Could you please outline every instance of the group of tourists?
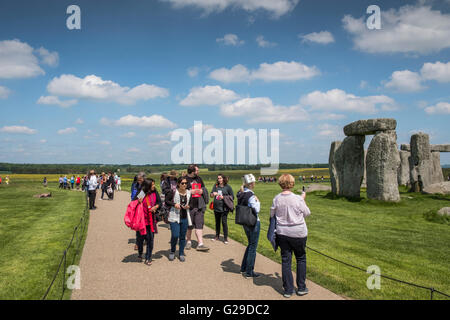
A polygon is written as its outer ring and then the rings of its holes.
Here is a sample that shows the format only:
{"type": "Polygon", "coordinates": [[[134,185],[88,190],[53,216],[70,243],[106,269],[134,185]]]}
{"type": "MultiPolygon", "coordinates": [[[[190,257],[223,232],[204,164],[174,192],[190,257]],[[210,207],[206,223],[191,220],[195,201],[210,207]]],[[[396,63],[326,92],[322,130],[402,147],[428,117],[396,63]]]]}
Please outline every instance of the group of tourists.
{"type": "Polygon", "coordinates": [[[107,195],[108,200],[114,200],[114,191],[121,191],[121,178],[116,174],[111,172],[107,173],[103,172],[99,175],[95,174],[95,170],[91,170],[83,179],[82,186],[82,191],[85,191],[87,194],[89,206],[91,210],[96,210],[95,202],[97,190],[101,190],[101,195],[99,200],[105,200],[104,196],[107,195]]]}
{"type": "MultiPolygon", "coordinates": [[[[205,245],[203,237],[204,216],[210,197],[212,200],[208,207],[214,211],[216,226],[214,242],[219,240],[221,225],[223,229],[223,243],[228,244],[228,214],[234,210],[234,193],[225,175],[219,174],[209,194],[202,179],[198,174],[199,168],[195,165],[190,165],[187,169],[187,174],[178,176],[177,172],[173,170],[168,174],[162,174],[160,178],[161,196],[157,191],[154,180],[146,177],[144,172],[139,173],[135,178],[131,187],[131,200],[125,216],[125,223],[136,231],[136,243],[134,249],[138,251],[138,258],[147,265],[151,266],[155,234],[157,234],[157,222],[162,221],[169,224],[171,233],[169,261],[174,261],[176,257],[176,250],[178,245],[178,259],[182,262],[186,261],[185,251],[192,248],[192,231],[194,230],[198,243],[195,250],[208,252],[209,248],[205,245]],[[143,257],[145,245],[146,251],[143,257]]],[[[296,180],[291,174],[282,174],[278,180],[282,192],[276,196],[270,209],[270,224],[267,236],[276,251],[280,247],[282,262],[282,277],[284,292],[284,297],[289,298],[294,293],[301,296],[307,294],[308,290],[305,283],[306,277],[306,252],[307,230],[305,219],[311,213],[305,202],[306,194],[298,195],[292,192],[296,180]],[[293,252],[297,262],[297,289],[295,291],[291,268],[293,252]]],[[[236,195],[238,206],[250,207],[252,213],[256,218],[254,225],[242,225],[248,241],[240,268],[241,273],[247,278],[256,278],[262,275],[254,271],[257,249],[260,233],[260,219],[261,203],[254,192],[256,180],[252,173],[243,176],[243,184],[236,195]]]]}
{"type": "Polygon", "coordinates": [[[277,178],[275,177],[264,177],[266,176],[262,177],[261,176],[258,178],[258,182],[262,182],[266,183],[277,182],[277,178]]]}
{"type": "MultiPolygon", "coordinates": [[[[310,182],[324,182],[324,176],[321,176],[320,178],[316,175],[311,175],[309,179],[310,179],[310,182]]],[[[303,175],[304,176],[299,176],[299,181],[302,182],[307,182],[307,177],[303,175]]]]}
{"type": "MultiPolygon", "coordinates": [[[[9,176],[6,176],[5,179],[5,184],[8,185],[9,185],[10,180],[9,176]]],[[[2,178],[0,175],[0,184],[2,184],[2,178]]]]}
{"type": "MultiPolygon", "coordinates": [[[[76,182],[76,189],[79,190],[80,188],[81,180],[80,176],[75,177],[73,174],[70,179],[69,179],[66,174],[63,178],[62,174],[59,178],[59,188],[62,189],[74,189],[74,185],[76,182]]],[[[45,176],[43,182],[44,186],[48,185],[47,184],[47,179],[45,176]]]]}
{"type": "MultiPolygon", "coordinates": [[[[108,173],[103,172],[99,175],[95,175],[97,180],[96,189],[100,189],[102,192],[101,199],[102,201],[105,193],[106,193],[109,199],[113,199],[113,190],[121,191],[121,177],[114,173],[114,174],[110,172],[108,173]],[[112,192],[108,192],[110,187],[112,192]]],[[[66,176],[59,176],[59,188],[73,190],[73,189],[80,190],[84,192],[89,192],[89,182],[91,178],[89,174],[88,174],[83,177],[77,176],[72,175],[70,179],[66,176]]],[[[47,177],[44,177],[43,181],[43,185],[46,187],[48,183],[47,177]]]]}

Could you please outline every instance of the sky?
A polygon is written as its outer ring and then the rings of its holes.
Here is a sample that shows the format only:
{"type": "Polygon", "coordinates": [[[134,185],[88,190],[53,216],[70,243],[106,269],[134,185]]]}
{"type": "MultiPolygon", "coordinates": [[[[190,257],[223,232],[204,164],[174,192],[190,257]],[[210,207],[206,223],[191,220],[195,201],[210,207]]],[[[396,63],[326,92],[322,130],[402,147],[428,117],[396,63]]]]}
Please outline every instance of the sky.
{"type": "MultiPolygon", "coordinates": [[[[141,164],[172,163],[171,150],[177,142],[171,141],[171,133],[178,128],[192,130],[195,121],[202,121],[204,128],[231,129],[280,129],[279,161],[283,163],[327,163],[331,141],[344,139],[343,126],[359,119],[396,118],[398,143],[409,143],[411,134],[421,131],[428,133],[432,144],[450,143],[450,0],[401,1],[345,0],[340,1],[282,0],[274,1],[232,0],[26,1],[0,1],[0,162],[29,163],[90,163],[141,164]],[[379,5],[381,29],[368,29],[367,20],[374,14],[365,12],[370,5],[379,5]],[[71,21],[72,11],[66,12],[70,4],[80,7],[80,29],[68,29],[67,18],[71,21]]],[[[450,154],[442,153],[441,164],[450,164],[450,154]]]]}

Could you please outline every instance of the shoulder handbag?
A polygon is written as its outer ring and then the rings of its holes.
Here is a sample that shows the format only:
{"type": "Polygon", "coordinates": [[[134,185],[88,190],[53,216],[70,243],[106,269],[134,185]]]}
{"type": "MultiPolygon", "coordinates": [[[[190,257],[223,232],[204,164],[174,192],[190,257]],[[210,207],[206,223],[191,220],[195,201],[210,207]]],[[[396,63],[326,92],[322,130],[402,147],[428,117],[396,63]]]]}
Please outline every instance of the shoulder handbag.
{"type": "Polygon", "coordinates": [[[243,205],[238,205],[237,204],[236,209],[235,223],[238,224],[250,227],[254,227],[255,226],[257,221],[257,217],[255,216],[251,207],[243,205]]]}

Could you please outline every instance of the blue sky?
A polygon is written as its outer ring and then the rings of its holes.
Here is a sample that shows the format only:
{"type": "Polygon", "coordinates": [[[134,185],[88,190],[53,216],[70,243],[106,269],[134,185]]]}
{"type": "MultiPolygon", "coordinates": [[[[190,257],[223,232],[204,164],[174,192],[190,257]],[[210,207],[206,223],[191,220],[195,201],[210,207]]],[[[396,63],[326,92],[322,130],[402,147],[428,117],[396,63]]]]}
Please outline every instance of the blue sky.
{"type": "MultiPolygon", "coordinates": [[[[235,0],[211,1],[151,0],[108,1],[1,1],[0,10],[0,162],[38,163],[170,163],[170,132],[177,128],[191,128],[196,120],[215,128],[280,128],[280,161],[302,163],[327,162],[330,142],[343,139],[342,126],[358,119],[391,117],[397,120],[398,143],[408,143],[411,134],[419,130],[429,133],[432,144],[449,143],[450,97],[450,1],[339,1],[283,0],[275,1],[235,0]],[[66,8],[73,3],[81,7],[81,30],[68,30],[66,8]],[[368,30],[366,8],[375,3],[381,8],[381,30],[368,30]]],[[[441,154],[441,164],[450,164],[450,154],[441,154]]]]}

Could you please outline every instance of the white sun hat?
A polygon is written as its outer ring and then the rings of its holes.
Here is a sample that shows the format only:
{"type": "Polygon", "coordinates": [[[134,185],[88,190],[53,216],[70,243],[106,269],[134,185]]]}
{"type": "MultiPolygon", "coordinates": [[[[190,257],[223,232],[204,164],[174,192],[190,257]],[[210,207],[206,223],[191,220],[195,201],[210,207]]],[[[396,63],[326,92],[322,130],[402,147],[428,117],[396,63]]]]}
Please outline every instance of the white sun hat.
{"type": "Polygon", "coordinates": [[[256,180],[253,174],[247,174],[243,176],[243,181],[245,184],[249,184],[255,182],[256,182],[256,180]]]}

